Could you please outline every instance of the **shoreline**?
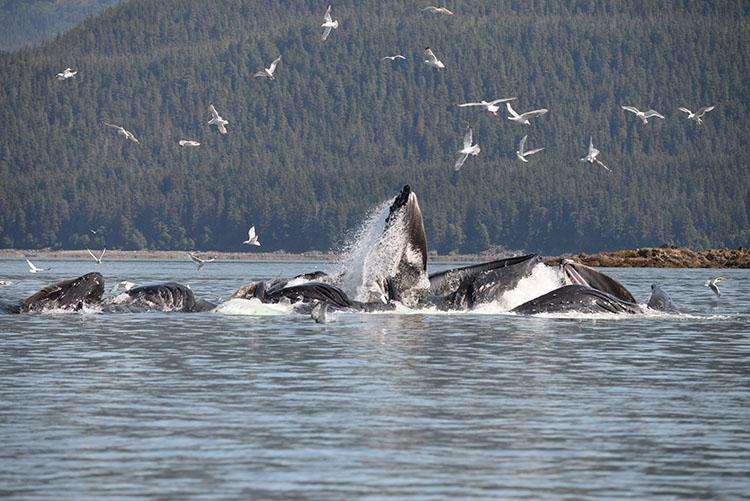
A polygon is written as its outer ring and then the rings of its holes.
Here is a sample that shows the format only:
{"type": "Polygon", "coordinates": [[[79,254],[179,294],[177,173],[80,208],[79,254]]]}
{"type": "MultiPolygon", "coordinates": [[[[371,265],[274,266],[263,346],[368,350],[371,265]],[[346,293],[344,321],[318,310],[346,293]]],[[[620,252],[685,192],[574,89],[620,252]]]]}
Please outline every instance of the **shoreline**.
{"type": "MultiPolygon", "coordinates": [[[[596,267],[645,267],[668,268],[750,268],[750,249],[745,248],[731,249],[714,249],[696,250],[680,247],[663,246],[593,253],[565,254],[558,256],[543,256],[546,264],[557,265],[563,259],[571,259],[586,265],[596,267]]],[[[252,253],[246,252],[208,252],[193,252],[202,257],[214,257],[218,260],[229,261],[310,261],[333,262],[341,258],[338,254],[314,251],[301,253],[271,252],[252,253]]],[[[87,250],[54,250],[48,249],[34,250],[0,249],[0,259],[24,258],[29,257],[48,259],[91,259],[87,250]]],[[[188,251],[139,250],[134,251],[108,250],[105,258],[115,260],[188,260],[188,251]]],[[[510,257],[510,254],[500,255],[491,254],[445,255],[429,254],[427,262],[483,262],[510,257]]]]}

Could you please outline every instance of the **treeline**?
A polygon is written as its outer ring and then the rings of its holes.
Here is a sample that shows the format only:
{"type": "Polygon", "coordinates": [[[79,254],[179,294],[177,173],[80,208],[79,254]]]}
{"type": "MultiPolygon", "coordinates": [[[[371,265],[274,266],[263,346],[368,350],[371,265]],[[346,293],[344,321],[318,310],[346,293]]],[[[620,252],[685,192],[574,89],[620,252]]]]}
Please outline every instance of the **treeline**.
{"type": "Polygon", "coordinates": [[[321,39],[324,5],[318,2],[238,0],[131,0],[36,48],[0,55],[0,246],[20,248],[80,248],[84,247],[241,250],[248,226],[255,223],[264,250],[326,250],[339,245],[373,208],[409,183],[419,195],[431,250],[471,253],[495,246],[553,253],[667,244],[707,247],[747,245],[750,234],[750,181],[748,155],[750,5],[742,1],[670,0],[654,6],[646,1],[462,1],[449,6],[456,16],[434,15],[399,1],[356,0],[333,5],[333,17],[341,23],[325,43],[321,39]],[[515,95],[514,108],[520,112],[545,106],[551,111],[525,127],[477,108],[457,108],[458,103],[515,95]],[[482,151],[455,174],[451,169],[468,123],[482,151]],[[585,154],[590,135],[612,173],[577,161],[585,154]],[[663,112],[667,120],[652,119],[646,126],[619,106],[625,104],[663,112]],[[695,108],[715,104],[702,127],[688,120],[676,107],[695,108]],[[525,133],[528,148],[546,147],[525,165],[513,153],[525,133]],[[210,102],[229,123],[227,136],[208,125],[210,102]],[[430,46],[447,67],[439,72],[422,63],[424,46],[430,46]],[[134,133],[141,143],[126,142],[102,122],[118,123],[134,133]],[[282,54],[275,81],[252,77],[282,54]],[[68,66],[80,72],[73,80],[57,81],[53,75],[68,66]],[[195,149],[179,148],[178,139],[196,139],[203,144],[195,149]],[[382,56],[403,53],[408,61],[382,61],[382,56]]]}

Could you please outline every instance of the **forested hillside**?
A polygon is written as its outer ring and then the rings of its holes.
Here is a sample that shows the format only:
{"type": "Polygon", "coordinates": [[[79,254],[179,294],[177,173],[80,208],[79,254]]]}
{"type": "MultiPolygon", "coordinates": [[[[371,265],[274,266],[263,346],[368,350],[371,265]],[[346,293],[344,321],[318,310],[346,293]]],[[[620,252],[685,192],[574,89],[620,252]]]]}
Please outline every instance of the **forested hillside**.
{"type": "Polygon", "coordinates": [[[75,26],[88,16],[98,13],[107,7],[123,1],[118,0],[0,0],[0,49],[8,51],[31,45],[52,37],[75,26]]]}
{"type": "Polygon", "coordinates": [[[326,2],[237,0],[131,0],[39,47],[0,56],[0,247],[82,247],[242,250],[248,226],[255,224],[264,250],[325,250],[339,245],[375,205],[393,196],[408,182],[420,197],[430,249],[442,252],[478,252],[492,246],[543,252],[590,251],[670,243],[697,247],[747,245],[750,238],[749,97],[750,3],[740,0],[595,1],[473,0],[447,3],[455,17],[423,12],[421,2],[354,0],[333,4],[332,15],[341,25],[323,42],[320,37],[326,2]],[[504,108],[496,117],[481,108],[458,108],[459,103],[516,95],[515,110],[550,109],[527,126],[507,121],[504,108]],[[453,167],[468,123],[482,151],[455,174],[453,167]],[[586,154],[590,135],[611,172],[578,160],[586,154]],[[666,116],[644,124],[620,105],[653,108],[666,116]],[[211,102],[229,123],[226,136],[207,124],[211,102]],[[527,133],[527,148],[546,147],[523,163],[514,155],[521,137],[527,133]],[[447,67],[440,71],[423,64],[423,47],[430,46],[447,67]],[[676,108],[693,109],[714,104],[699,126],[676,108]],[[275,81],[252,77],[282,54],[275,81]],[[118,123],[134,133],[140,144],[125,140],[101,122],[118,123]],[[80,73],[61,82],[54,75],[69,66],[80,73]],[[178,139],[200,140],[200,148],[180,148],[178,139]],[[408,60],[382,61],[382,56],[403,53],[408,60]]]}

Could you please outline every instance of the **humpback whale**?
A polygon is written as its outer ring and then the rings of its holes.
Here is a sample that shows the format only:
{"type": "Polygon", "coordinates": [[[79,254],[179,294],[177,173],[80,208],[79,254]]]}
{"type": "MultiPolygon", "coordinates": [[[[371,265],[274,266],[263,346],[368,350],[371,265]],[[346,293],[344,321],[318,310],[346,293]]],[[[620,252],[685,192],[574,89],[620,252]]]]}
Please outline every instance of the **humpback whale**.
{"type": "Polygon", "coordinates": [[[561,287],[513,308],[510,312],[528,315],[543,313],[562,313],[569,312],[592,313],[626,313],[633,314],[643,312],[639,304],[624,301],[611,294],[583,285],[573,284],[561,287]]]}
{"type": "Polygon", "coordinates": [[[577,284],[591,287],[598,290],[608,293],[626,302],[635,303],[636,301],[630,292],[620,283],[614,279],[595,269],[568,259],[562,260],[561,267],[567,284],[577,284]]]}
{"type": "Polygon", "coordinates": [[[78,311],[84,307],[98,304],[101,300],[104,290],[104,278],[99,272],[92,272],[76,278],[64,280],[47,286],[22,301],[19,306],[18,312],[36,312],[53,309],[73,310],[78,311]]]}
{"type": "Polygon", "coordinates": [[[203,300],[196,300],[193,291],[185,285],[174,282],[165,282],[167,283],[150,284],[132,288],[118,296],[110,299],[103,304],[103,311],[112,312],[164,311],[188,312],[205,311],[212,309],[216,306],[203,300]]]}

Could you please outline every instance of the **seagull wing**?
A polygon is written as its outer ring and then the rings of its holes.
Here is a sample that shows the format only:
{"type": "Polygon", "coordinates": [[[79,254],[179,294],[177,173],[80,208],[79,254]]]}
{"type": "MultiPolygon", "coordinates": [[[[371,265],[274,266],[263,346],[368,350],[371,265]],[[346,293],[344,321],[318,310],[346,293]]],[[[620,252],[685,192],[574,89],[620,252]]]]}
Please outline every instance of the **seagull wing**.
{"type": "Polygon", "coordinates": [[[684,107],[679,107],[678,110],[682,111],[688,114],[692,114],[691,110],[688,109],[684,107]]]}
{"type": "Polygon", "coordinates": [[[464,150],[465,149],[469,148],[472,146],[473,138],[473,132],[471,127],[468,127],[467,131],[464,136],[463,143],[464,150]]]}
{"type": "Polygon", "coordinates": [[[609,168],[599,160],[598,159],[594,159],[597,163],[608,171],[611,172],[611,169],[609,168]]]}
{"type": "Polygon", "coordinates": [[[273,74],[278,64],[281,60],[281,56],[278,57],[278,58],[273,61],[268,69],[268,71],[272,74],[273,74]]]}
{"type": "Polygon", "coordinates": [[[332,30],[332,27],[328,26],[329,27],[326,27],[322,36],[322,40],[324,40],[325,41],[330,34],[332,30]]]}
{"type": "Polygon", "coordinates": [[[654,117],[663,119],[665,118],[663,115],[652,109],[651,109],[644,113],[645,118],[649,118],[654,117]]]}
{"type": "Polygon", "coordinates": [[[518,113],[513,109],[509,102],[506,102],[506,107],[508,111],[508,112],[511,116],[511,118],[515,118],[519,117],[518,113]]]}
{"type": "Polygon", "coordinates": [[[439,12],[439,8],[438,8],[434,6],[428,6],[422,9],[424,12],[425,10],[428,11],[435,13],[439,12]]]}
{"type": "Polygon", "coordinates": [[[37,268],[27,257],[26,261],[29,267],[30,271],[34,272],[37,268]]]}
{"type": "Polygon", "coordinates": [[[469,102],[471,103],[465,103],[457,105],[460,107],[481,106],[484,106],[484,104],[479,102],[469,102]]]}
{"type": "Polygon", "coordinates": [[[539,152],[545,149],[545,147],[540,147],[542,148],[539,148],[531,150],[524,152],[524,156],[528,156],[539,152]]]}
{"type": "Polygon", "coordinates": [[[124,129],[121,126],[105,122],[103,122],[104,125],[110,127],[118,129],[124,129]]]}
{"type": "Polygon", "coordinates": [[[636,107],[630,106],[624,106],[624,105],[620,107],[624,110],[629,111],[635,114],[641,113],[640,112],[636,107]]]}
{"type": "Polygon", "coordinates": [[[457,160],[454,166],[454,171],[459,171],[464,163],[468,157],[468,153],[462,153],[457,160]]]}
{"type": "MultiPolygon", "coordinates": [[[[324,20],[327,22],[332,22],[331,9],[331,5],[329,5],[325,14],[324,15],[324,20]]],[[[326,31],[330,32],[330,28],[326,31]]]]}
{"type": "Polygon", "coordinates": [[[255,227],[253,226],[251,226],[248,231],[248,240],[251,241],[255,239],[256,237],[255,227]]]}
{"type": "Polygon", "coordinates": [[[494,105],[500,104],[501,103],[511,101],[516,99],[516,97],[512,97],[508,98],[502,98],[491,101],[489,104],[494,105]]]}
{"type": "Polygon", "coordinates": [[[707,112],[712,110],[716,107],[712,106],[708,106],[700,109],[696,112],[696,117],[700,118],[701,117],[707,112]]]}
{"type": "Polygon", "coordinates": [[[526,140],[527,140],[527,135],[526,135],[520,140],[519,144],[518,151],[521,156],[525,156],[524,148],[526,140]]]}
{"type": "Polygon", "coordinates": [[[93,254],[91,250],[87,248],[88,253],[89,253],[94,260],[98,260],[97,257],[93,254]]]}
{"type": "Polygon", "coordinates": [[[219,122],[217,125],[217,127],[221,134],[227,134],[227,130],[224,123],[223,122],[219,122]]]}
{"type": "Polygon", "coordinates": [[[520,115],[521,118],[530,118],[543,115],[549,111],[546,109],[536,109],[538,110],[534,110],[527,112],[526,112],[520,115]]]}
{"type": "Polygon", "coordinates": [[[430,47],[426,48],[424,52],[429,61],[434,64],[438,62],[438,60],[436,56],[430,47]]]}
{"type": "Polygon", "coordinates": [[[219,119],[221,118],[214,106],[213,104],[210,104],[209,107],[213,117],[213,119],[219,119]]]}
{"type": "Polygon", "coordinates": [[[254,75],[254,77],[268,77],[268,75],[265,70],[258,70],[254,75]]]}

